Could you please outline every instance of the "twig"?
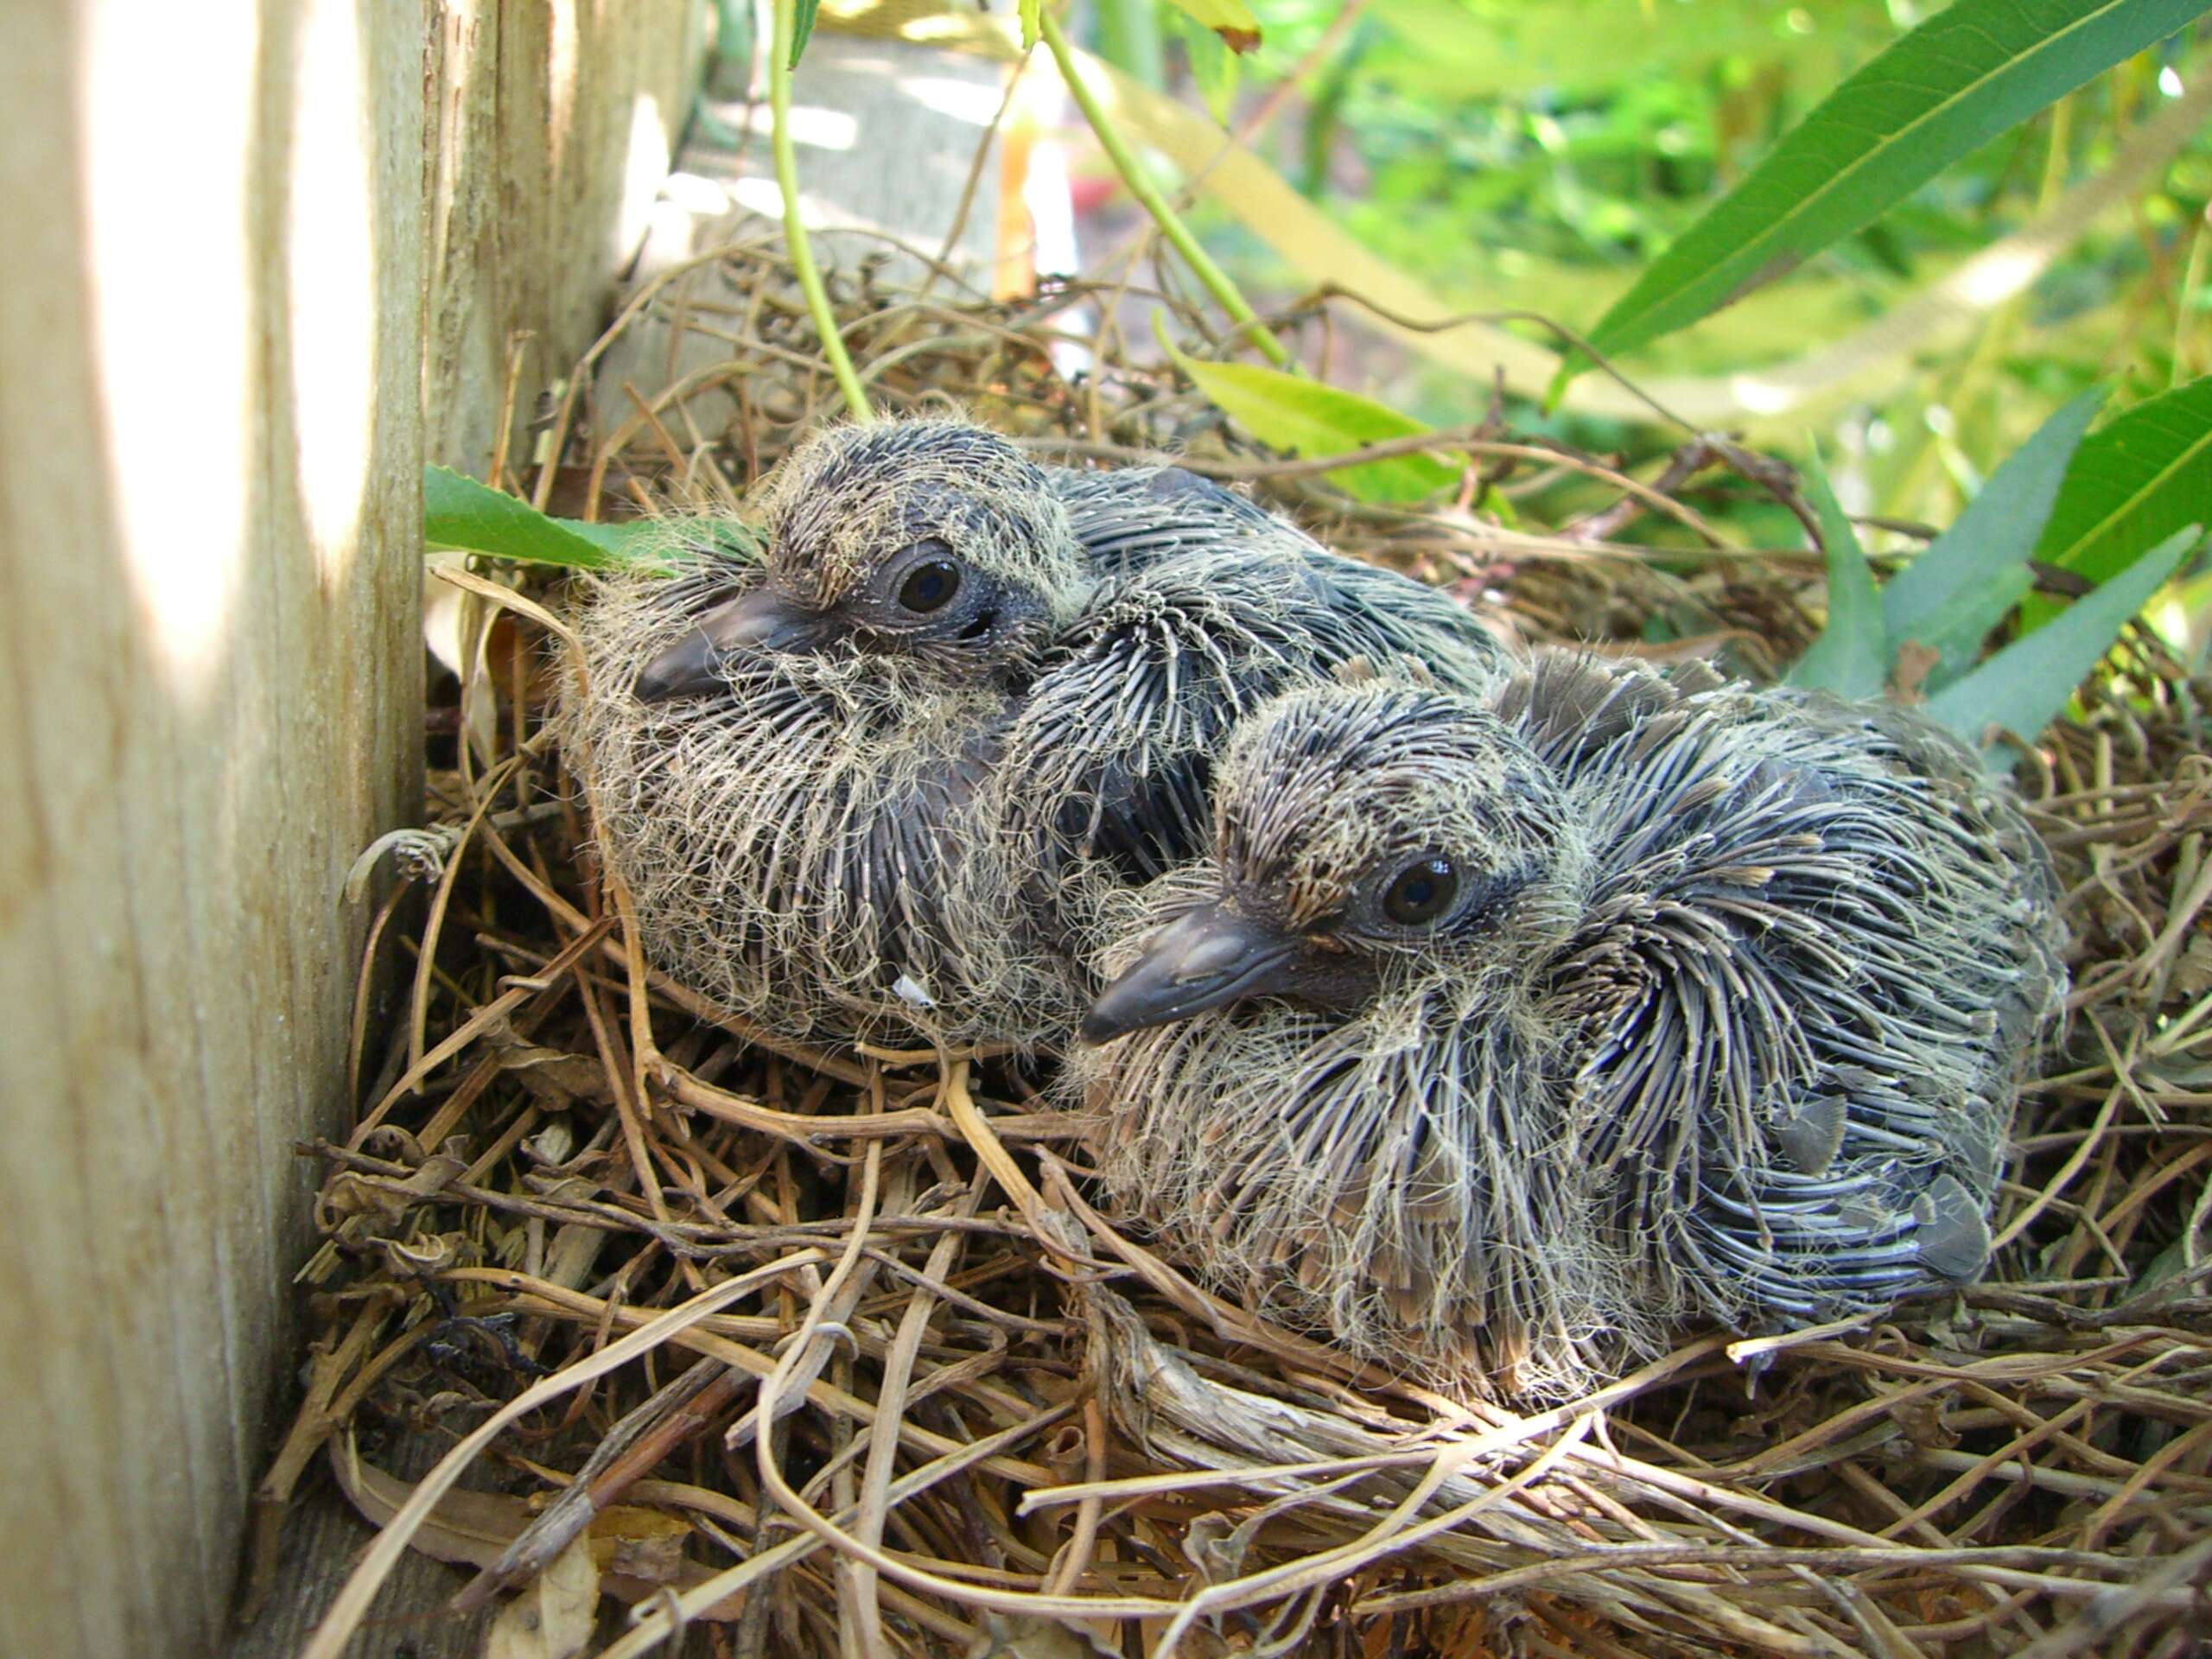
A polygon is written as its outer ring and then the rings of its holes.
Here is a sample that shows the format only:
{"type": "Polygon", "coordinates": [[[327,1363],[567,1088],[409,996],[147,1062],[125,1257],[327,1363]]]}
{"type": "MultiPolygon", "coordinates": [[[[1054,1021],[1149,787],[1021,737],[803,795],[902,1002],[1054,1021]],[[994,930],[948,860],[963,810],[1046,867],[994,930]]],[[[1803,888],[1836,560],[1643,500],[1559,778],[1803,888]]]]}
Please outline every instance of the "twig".
{"type": "Polygon", "coordinates": [[[1059,24],[1048,4],[1041,11],[1042,36],[1068,89],[1124,183],[1206,289],[1238,325],[1241,332],[1278,368],[1294,366],[1292,353],[1263,326],[1234,283],[1208,255],[1154,182],[1077,69],[1059,24]]]}

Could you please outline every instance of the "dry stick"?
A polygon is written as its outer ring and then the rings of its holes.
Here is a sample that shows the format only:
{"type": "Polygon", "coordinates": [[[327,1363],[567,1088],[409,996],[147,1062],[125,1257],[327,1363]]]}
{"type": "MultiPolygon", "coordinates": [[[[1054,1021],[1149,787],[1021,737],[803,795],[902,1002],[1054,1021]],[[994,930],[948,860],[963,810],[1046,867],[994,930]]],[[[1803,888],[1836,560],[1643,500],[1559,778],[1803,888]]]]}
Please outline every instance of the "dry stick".
{"type": "MultiPolygon", "coordinates": [[[[1562,541],[1607,543],[1649,509],[1649,502],[1626,493],[1613,505],[1570,523],[1558,532],[1562,541]]],[[[1714,464],[1719,457],[1703,439],[1695,440],[1678,449],[1650,486],[1656,495],[1669,498],[1696,475],[1714,464]]]]}
{"type": "Polygon", "coordinates": [[[790,123],[796,0],[773,0],[773,30],[769,66],[772,158],[782,203],[786,251],[818,333],[823,353],[854,420],[863,424],[875,418],[855,372],[810,247],[802,213],[795,151],[790,123]]]}
{"type": "MultiPolygon", "coordinates": [[[[617,1123],[642,1198],[655,1220],[665,1230],[673,1224],[645,1140],[644,1116],[646,1104],[641,1096],[633,1099],[619,1035],[609,1022],[591,981],[579,983],[581,1000],[614,1099],[617,1123]]],[[[705,1287],[696,1262],[680,1257],[677,1265],[696,1291],[705,1287]]]]}
{"type": "MultiPolygon", "coordinates": [[[[1036,1418],[966,1445],[940,1442],[947,1448],[929,1463],[895,1481],[888,1490],[888,1503],[894,1506],[969,1468],[991,1465],[1006,1448],[1060,1421],[1073,1408],[1061,1405],[1036,1418]]],[[[825,1547],[823,1539],[804,1533],[748,1559],[702,1583],[677,1599],[677,1613],[689,1618],[729,1599],[752,1585],[809,1557],[825,1547]]],[[[634,1659],[676,1632],[665,1603],[655,1603],[639,1609],[635,1628],[601,1655],[600,1659],[634,1659]],[[657,1625],[651,1622],[657,1616],[664,1622],[657,1625]]],[[[887,1586],[887,1592],[904,1597],[906,1592],[887,1586]]],[[[838,1522],[850,1521],[852,1516],[841,1514],[838,1522]]]]}
{"type": "Polygon", "coordinates": [[[520,757],[511,757],[499,764],[486,779],[481,798],[466,823],[442,873],[425,925],[411,998],[409,1032],[410,1074],[423,1071],[423,1048],[437,945],[468,843],[494,804],[499,786],[521,766],[520,757]]]}
{"type": "MultiPolygon", "coordinates": [[[[1175,1611],[1178,1604],[1147,1597],[1073,1598],[998,1590],[951,1580],[905,1562],[844,1529],[812,1506],[786,1481],[774,1452],[773,1404],[794,1369],[794,1358],[819,1323],[834,1289],[858,1260],[873,1200],[878,1146],[871,1146],[865,1176],[860,1222],[838,1267],[810,1304],[798,1338],[763,1385],[756,1411],[764,1424],[756,1441],[756,1463],[762,1485],[785,1511],[823,1542],[873,1566],[880,1574],[912,1589],[993,1611],[1059,1618],[1164,1617],[1175,1611]]],[[[1042,1202],[986,1128],[977,1150],[995,1179],[1002,1168],[1018,1185],[1010,1191],[1026,1213],[1044,1214],[1042,1202]]],[[[948,1113],[966,1130],[982,1121],[967,1096],[965,1061],[954,1064],[945,1082],[948,1113]]],[[[1051,1234],[1039,1230],[1039,1241],[1049,1241],[1051,1234]]]]}
{"type": "MultiPolygon", "coordinates": [[[[1061,1562],[1047,1587],[1052,1594],[1066,1595],[1073,1593],[1090,1565],[1105,1501],[1094,1491],[1080,1497],[1073,1534],[1065,1547],[1061,1562]]],[[[1084,1401],[1086,1484],[1093,1486],[1105,1479],[1107,1421],[1095,1393],[1084,1401]]]]}
{"type": "Polygon", "coordinates": [[[918,293],[927,296],[940,275],[949,272],[951,256],[966,226],[992,149],[1015,99],[1033,54],[1033,45],[1025,48],[1010,70],[998,109],[977,142],[950,224],[918,293]]]}
{"type": "MultiPolygon", "coordinates": [[[[608,1325],[638,1326],[645,1321],[642,1313],[507,1269],[456,1268],[438,1275],[448,1281],[482,1283],[510,1288],[552,1311],[586,1322],[605,1320],[608,1325]]],[[[754,1349],[716,1333],[714,1327],[738,1325],[737,1316],[705,1322],[676,1338],[676,1344],[765,1379],[775,1370],[779,1362],[754,1349]]],[[[823,1411],[849,1415],[864,1424],[873,1424],[879,1415],[874,1403],[817,1380],[799,1396],[823,1411]]],[[[1050,1484],[1055,1473],[1044,1465],[994,1457],[988,1464],[988,1472],[1027,1486],[1050,1484]]],[[[961,1452],[960,1443],[908,1421],[898,1426],[898,1439],[911,1447],[940,1456],[961,1452]]],[[[1002,1397],[988,1402],[1003,1416],[1007,1402],[1002,1397]]],[[[778,1321],[763,1320],[761,1324],[784,1329],[778,1321]]]]}
{"type": "Polygon", "coordinates": [[[633,1481],[662,1460],[677,1444],[699,1432],[747,1379],[716,1360],[702,1358],[617,1422],[595,1447],[558,1498],[512,1541],[499,1556],[453,1597],[448,1605],[456,1614],[467,1615],[480,1610],[495,1592],[542,1570],[633,1481]]]}
{"type": "Polygon", "coordinates": [[[872,1279],[874,1264],[866,1262],[865,1247],[880,1185],[883,1142],[869,1143],[861,1164],[861,1199],[856,1213],[850,1219],[850,1233],[831,1278],[811,1290],[808,1315],[797,1334],[785,1339],[785,1351],[771,1377],[781,1376],[787,1388],[796,1382],[796,1392],[779,1402],[764,1390],[753,1408],[734,1423],[723,1439],[727,1449],[739,1451],[754,1436],[765,1437],[772,1425],[771,1408],[779,1417],[798,1409],[832,1352],[832,1332],[856,1343],[848,1322],[872,1279]]]}
{"type": "Polygon", "coordinates": [[[1442,334],[1471,323],[1497,324],[1510,321],[1530,322],[1549,332],[1589,358],[1594,367],[1650,410],[1663,423],[1697,435],[1697,426],[1668,409],[1599,352],[1579,333],[1544,314],[1516,308],[1464,313],[1437,319],[1416,319],[1398,312],[1360,293],[1331,281],[1313,290],[1314,300],[1344,299],[1395,327],[1421,334],[1442,334]]]}
{"type": "Polygon", "coordinates": [[[1167,1659],[1198,1618],[1296,1594],[1344,1578],[1376,1560],[1450,1529],[1537,1482],[1565,1457],[1570,1446],[1586,1435],[1593,1418],[1587,1414],[1576,1419],[1562,1436],[1516,1474],[1468,1501],[1425,1522],[1415,1521],[1430,1497],[1471,1458],[1471,1447],[1446,1446],[1433,1456],[1429,1470],[1406,1497],[1363,1535],[1346,1543],[1246,1577],[1208,1586],[1189,1600],[1168,1626],[1154,1652],[1157,1659],[1167,1659]]]}
{"type": "Polygon", "coordinates": [[[2212,1559],[2212,1539],[2203,1539],[2180,1552],[2130,1586],[2099,1586],[2104,1592],[2075,1618],[2021,1649],[2016,1659],[2066,1659],[2091,1648],[2133,1618],[2155,1608],[2170,1607],[2177,1591],[2187,1599],[2181,1604],[2183,1611],[2202,1611],[2202,1588],[2193,1582],[2212,1559]]]}
{"type": "MultiPolygon", "coordinates": [[[[888,1510],[888,1493],[898,1448],[897,1430],[904,1418],[914,1363],[935,1310],[936,1294],[925,1283],[913,1291],[886,1361],[876,1402],[879,1417],[872,1430],[854,1534],[870,1546],[880,1545],[888,1510]]],[[[885,1641],[877,1593],[878,1576],[873,1567],[863,1560],[852,1563],[853,1581],[861,1611],[862,1646],[871,1656],[881,1649],[885,1641]]],[[[964,1242],[962,1234],[949,1231],[934,1246],[924,1268],[926,1280],[941,1280],[954,1268],[956,1258],[964,1242]]],[[[971,1215],[981,1197],[982,1183],[976,1182],[963,1197],[963,1207],[971,1215]]]]}
{"type": "Polygon", "coordinates": [[[356,1127],[348,1141],[356,1147],[370,1131],[376,1128],[397,1103],[416,1090],[429,1074],[466,1049],[486,1031],[508,1020],[532,997],[543,995],[556,981],[566,976],[612,925],[611,918],[604,925],[587,924],[582,934],[530,982],[515,984],[476,1011],[463,1025],[423,1056],[418,1065],[410,1066],[356,1127]]]}
{"type": "Polygon", "coordinates": [[[318,1354],[313,1363],[306,1397],[275,1458],[255,1490],[251,1498],[245,1587],[239,1599],[239,1624],[250,1624],[271,1593],[283,1540],[281,1523],[292,1491],[316,1451],[342,1420],[335,1408],[343,1382],[359,1363],[368,1345],[393,1310],[393,1304],[381,1297],[365,1301],[346,1334],[334,1349],[318,1354]]]}
{"type": "Polygon", "coordinates": [[[413,878],[404,872],[394,882],[367,930],[362,947],[360,965],[357,976],[349,1039],[345,1111],[350,1116],[361,1110],[361,1068],[377,977],[375,969],[385,932],[410,888],[413,878]]]}
{"type": "MultiPolygon", "coordinates": [[[[2096,1601],[2128,1591],[2124,1584],[2069,1577],[2035,1569],[2069,1565],[2088,1566],[2117,1573],[2133,1571],[2141,1565],[2132,1558],[2031,1546],[1998,1546],[1945,1548],[1744,1547],[1628,1544],[1554,1559],[1421,1590],[1365,1598],[1353,1605],[1360,1615],[1402,1611],[1516,1592],[1559,1579],[1635,1567],[1712,1566],[1778,1572],[1802,1566],[1834,1573],[1864,1568],[1901,1572],[1943,1565],[1992,1583],[2038,1591],[2056,1597],[2096,1601]]],[[[2164,1609],[2187,1610],[2194,1597],[2190,1591],[2160,1588],[2145,1604],[2164,1609]]]]}
{"type": "MultiPolygon", "coordinates": [[[[1135,1596],[1076,1598],[995,1590],[946,1578],[916,1567],[876,1546],[868,1545],[806,1503],[785,1478],[772,1451],[772,1433],[763,1433],[757,1446],[762,1484],[783,1508],[821,1541],[871,1564],[880,1573],[909,1587],[993,1611],[1060,1619],[1167,1617],[1178,1608],[1178,1602],[1135,1596]]],[[[764,1403],[776,1393],[779,1380],[772,1376],[763,1389],[764,1403]]]]}
{"type": "Polygon", "coordinates": [[[2073,1181],[2102,1142],[2103,1134],[2116,1115],[2124,1092],[2117,1084],[2105,1094],[2103,1105],[2087,1135],[2057,1172],[2031,1202],[2002,1228],[1993,1241],[1993,1255],[2016,1239],[2073,1181]]]}
{"type": "Polygon", "coordinates": [[[1764,557],[1762,550],[1742,548],[1695,511],[1622,472],[1575,453],[1542,444],[1516,442],[1486,437],[1487,427],[1479,423],[1378,441],[1331,455],[1246,462],[1175,454],[1135,447],[1056,437],[1016,439],[1019,447],[1073,454],[1131,465],[1173,465],[1213,478],[1245,481],[1306,477],[1370,461],[1442,449],[1506,459],[1521,459],[1562,467],[1601,480],[1681,524],[1705,541],[1712,551],[1764,557]]]}
{"type": "Polygon", "coordinates": [[[1294,362],[1288,350],[1263,326],[1236,286],[1207,254],[1150,178],[1075,65],[1069,46],[1049,6],[1039,12],[1041,35],[1070,92],[1123,182],[1207,290],[1239,326],[1241,332],[1277,367],[1289,369],[1294,362]]]}
{"type": "Polygon", "coordinates": [[[822,1251],[810,1248],[734,1277],[658,1317],[599,1351],[543,1380],[503,1406],[451,1451],[416,1487],[413,1496],[372,1542],[303,1649],[300,1659],[340,1659],[380,1586],[406,1548],[408,1540],[476,1456],[511,1424],[542,1405],[614,1370],[683,1333],[702,1319],[789,1272],[827,1259],[822,1251]]]}

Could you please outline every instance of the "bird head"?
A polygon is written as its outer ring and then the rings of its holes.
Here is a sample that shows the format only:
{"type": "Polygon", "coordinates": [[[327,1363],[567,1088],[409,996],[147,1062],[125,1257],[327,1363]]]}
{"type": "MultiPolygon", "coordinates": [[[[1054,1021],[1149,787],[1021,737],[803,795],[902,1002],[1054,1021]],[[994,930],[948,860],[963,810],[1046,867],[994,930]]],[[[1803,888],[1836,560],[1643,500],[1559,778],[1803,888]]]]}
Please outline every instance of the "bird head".
{"type": "Polygon", "coordinates": [[[1219,892],[1160,930],[1094,1004],[1081,1033],[1092,1044],[1258,997],[1285,1000],[1352,1015],[1389,986],[1437,975],[1517,976],[1571,934],[1586,850],[1554,774],[1502,719],[1463,697],[1396,683],[1298,691],[1274,701],[1239,730],[1223,761],[1215,791],[1219,892]]]}
{"type": "Polygon", "coordinates": [[[726,663],[747,654],[812,655],[847,649],[899,659],[955,685],[977,685],[1020,671],[1080,604],[1084,581],[1078,543],[1045,474],[1002,438],[964,423],[912,421],[830,428],[804,442],[779,467],[765,494],[766,568],[758,583],[705,613],[690,632],[648,663],[635,682],[638,697],[650,702],[721,690],[726,663]]]}

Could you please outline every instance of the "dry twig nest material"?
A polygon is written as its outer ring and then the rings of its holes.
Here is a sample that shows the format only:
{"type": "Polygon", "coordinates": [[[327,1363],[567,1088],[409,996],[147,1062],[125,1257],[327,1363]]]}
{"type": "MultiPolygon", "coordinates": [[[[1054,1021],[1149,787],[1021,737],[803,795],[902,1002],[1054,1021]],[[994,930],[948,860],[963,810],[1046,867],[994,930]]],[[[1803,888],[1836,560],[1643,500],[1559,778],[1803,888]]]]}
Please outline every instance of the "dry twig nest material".
{"type": "MultiPolygon", "coordinates": [[[[2212,889],[2203,685],[2141,632],[2034,747],[2022,782],[2064,887],[2073,982],[2065,1036],[2025,1096],[1999,1192],[1987,1280],[1856,1327],[1729,1342],[1705,1330],[1599,1393],[1529,1414],[1448,1401],[1211,1299],[1084,1204],[1071,1114],[1035,1109],[1021,1066],[832,1054],[726,1018],[635,959],[585,815],[566,810],[572,752],[535,741],[527,680],[486,662],[484,765],[433,734],[427,756],[447,858],[433,905],[412,868],[372,927],[372,966],[413,982],[413,1017],[354,1028],[363,1114],[343,1144],[326,1147],[302,1412],[258,1495],[265,1565],[296,1527],[283,1502],[321,1468],[392,1539],[485,1575],[472,1594],[524,1586],[582,1529],[640,1624],[605,1651],[837,1655],[855,1638],[939,1659],[977,1653],[1007,1621],[1083,1621],[1157,1656],[1179,1616],[1182,1658],[1278,1642],[1301,1654],[1791,1656],[1791,1659],[2184,1655],[2204,1624],[2212,1535],[2212,889]],[[399,1460],[426,1427],[467,1472],[425,1512],[399,1460]],[[825,1532],[760,1479],[760,1382],[788,1359],[770,1452],[825,1532]],[[480,1450],[469,1432],[545,1383],[569,1390],[480,1450]],[[762,1287],[677,1332],[661,1319],[741,1278],[762,1287]],[[647,1351],[615,1365],[609,1350],[652,1326],[647,1351]]],[[[1554,448],[1573,480],[1499,457],[1554,442],[1503,430],[1437,436],[1515,501],[1516,526],[1440,506],[1372,507],[1319,487],[1316,463],[1264,455],[1166,367],[1130,361],[1075,308],[1121,303],[1122,284],[1076,281],[1005,308],[878,284],[833,274],[842,332],[880,407],[914,412],[967,401],[1041,452],[1128,462],[1176,453],[1192,471],[1249,480],[1341,550],[1484,595],[1530,638],[1732,652],[1755,671],[1802,651],[1823,607],[1817,554],[1700,552],[1694,521],[1718,499],[1703,439],[1638,489],[1606,459],[1554,448]],[[1085,386],[1058,378],[1048,346],[1077,334],[1102,353],[1085,386]]],[[[775,226],[753,220],[719,259],[656,281],[614,330],[654,321],[720,363],[549,440],[560,510],[597,518],[698,478],[753,481],[816,423],[826,384],[775,226]]],[[[432,1645],[466,1626],[361,1605],[332,1635],[432,1645]]],[[[1146,293],[1198,339],[1204,324],[1174,294],[1146,293]]],[[[1787,489],[1781,468],[1758,465],[1750,488],[1787,489]]],[[[433,681],[444,732],[459,692],[433,681]]]]}
{"type": "Polygon", "coordinates": [[[909,1028],[944,1044],[1031,1046],[1064,1037],[1086,1000],[1087,918],[1095,893],[1154,876],[1204,849],[1211,755],[1239,715],[1271,693],[1357,658],[1416,660],[1442,683],[1474,690],[1492,679],[1499,647],[1464,607],[1418,582],[1334,555],[1238,496],[1173,467],[1100,474],[1038,466],[996,435],[958,422],[832,427],[802,446],[773,476],[759,517],[765,552],[755,561],[723,537],[670,526],[688,558],[677,579],[635,573],[607,580],[580,626],[587,659],[567,723],[612,867],[632,894],[647,953],[673,976],[729,1008],[791,1035],[882,1036],[909,1028]]]}
{"type": "Polygon", "coordinates": [[[1783,1329],[1875,1311],[1916,1288],[1976,1278],[1991,1251],[1986,1217],[2022,1073],[2063,1000],[2063,937],[2049,855],[2006,790],[1942,731],[1909,712],[1548,652],[1485,701],[1386,683],[1299,691],[1274,702],[1232,739],[1219,779],[1217,854],[1138,894],[1103,967],[1118,976],[1086,1019],[1080,1077],[1108,1128],[1109,1179],[1216,1279],[1374,1357],[1505,1394],[1563,1394],[1649,1353],[1683,1316],[1783,1329]]]}

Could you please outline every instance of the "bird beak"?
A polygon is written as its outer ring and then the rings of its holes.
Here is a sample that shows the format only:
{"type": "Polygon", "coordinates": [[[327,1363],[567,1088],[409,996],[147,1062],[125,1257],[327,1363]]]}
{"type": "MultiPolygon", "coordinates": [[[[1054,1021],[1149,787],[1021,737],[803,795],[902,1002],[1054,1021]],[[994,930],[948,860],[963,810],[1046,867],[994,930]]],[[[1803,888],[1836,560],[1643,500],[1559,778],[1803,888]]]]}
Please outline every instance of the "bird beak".
{"type": "Polygon", "coordinates": [[[639,675],[632,690],[639,702],[654,702],[722,690],[721,667],[727,658],[746,653],[787,653],[811,650],[828,635],[828,621],[822,613],[806,609],[770,588],[761,587],[709,611],[694,629],[649,661],[639,675]]]}
{"type": "Polygon", "coordinates": [[[1132,1032],[1177,1021],[1246,998],[1295,991],[1303,980],[1300,939],[1213,904],[1188,912],[1155,935],[1142,955],[1100,995],[1084,1021],[1079,1033],[1084,1042],[1096,1046],[1132,1032]]]}

